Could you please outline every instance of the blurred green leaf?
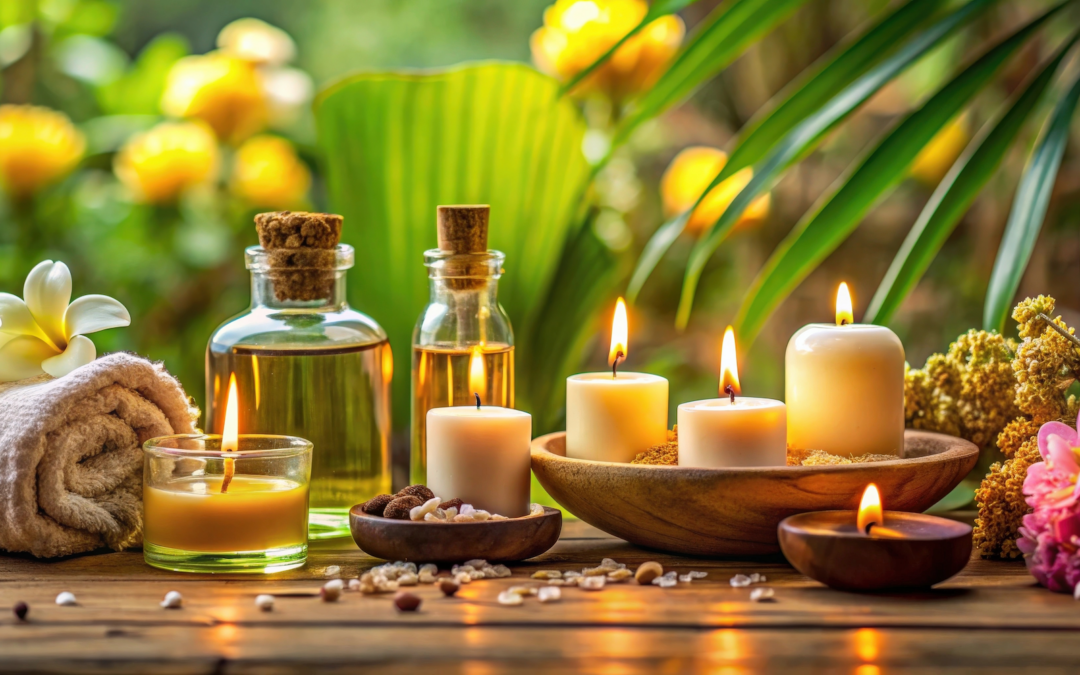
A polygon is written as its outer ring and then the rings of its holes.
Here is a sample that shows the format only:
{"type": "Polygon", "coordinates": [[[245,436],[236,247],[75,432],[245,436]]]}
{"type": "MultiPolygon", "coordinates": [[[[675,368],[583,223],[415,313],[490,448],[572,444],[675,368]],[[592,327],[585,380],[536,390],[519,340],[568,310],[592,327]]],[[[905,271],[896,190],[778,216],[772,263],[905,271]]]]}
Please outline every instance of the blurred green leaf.
{"type": "Polygon", "coordinates": [[[157,115],[106,115],[92,118],[79,125],[87,140],[86,152],[88,156],[99,154],[116,152],[133,134],[147,130],[162,119],[157,115]]]}
{"type": "MultiPolygon", "coordinates": [[[[367,73],[348,78],[321,93],[315,105],[320,141],[327,158],[331,204],[345,216],[345,240],[356,244],[358,274],[353,274],[353,303],[383,324],[390,335],[398,378],[394,396],[397,411],[408,411],[412,329],[429,296],[428,281],[422,262],[422,252],[436,245],[435,211],[438,204],[487,203],[491,205],[490,245],[507,253],[506,274],[500,283],[500,299],[516,328],[518,392],[530,392],[530,372],[551,374],[560,364],[538,364],[529,345],[538,344],[530,332],[543,328],[544,340],[557,340],[561,330],[575,334],[586,326],[570,324],[562,317],[575,307],[551,307],[548,294],[558,269],[558,283],[595,270],[566,271],[559,263],[571,236],[588,167],[580,149],[586,126],[573,102],[559,95],[558,83],[523,64],[485,62],[432,73],[367,73]]],[[[396,426],[406,426],[407,415],[398,413],[396,426]]],[[[586,255],[581,264],[601,264],[586,255]]]]}
{"type": "Polygon", "coordinates": [[[663,16],[673,14],[698,1],[696,0],[655,0],[649,6],[645,15],[639,23],[628,33],[615,43],[612,47],[586,68],[578,73],[562,86],[561,93],[565,94],[570,91],[596,69],[609,59],[619,48],[653,21],[663,16]]]}
{"type": "Polygon", "coordinates": [[[146,45],[128,71],[115,81],[96,89],[99,104],[107,114],[154,115],[161,113],[159,104],[168,72],[175,62],[189,53],[189,44],[183,36],[173,33],[163,33],[146,45]]]}
{"type": "Polygon", "coordinates": [[[1075,42],[1075,36],[1034,76],[1005,113],[994,125],[985,125],[986,132],[969,146],[937,187],[906,238],[871,301],[864,319],[866,323],[887,324],[908,294],[913,289],[972,202],[996,170],[1021,129],[1042,98],[1065,55],[1075,42]]]}
{"type": "Polygon", "coordinates": [[[1069,128],[1080,94],[1080,77],[1076,77],[1066,94],[1058,101],[1020,181],[989,283],[984,310],[984,329],[1002,331],[1022,276],[1030,258],[1045,216],[1062,157],[1069,138],[1069,128]]]}
{"type": "Polygon", "coordinates": [[[105,0],[82,0],[73,4],[70,12],[57,27],[58,33],[69,34],[80,34],[99,37],[107,35],[113,30],[119,16],[119,8],[116,3],[105,0]]]}
{"type": "MultiPolygon", "coordinates": [[[[868,30],[851,44],[825,56],[778,96],[779,102],[768,106],[766,112],[750,122],[740,131],[736,147],[711,186],[718,185],[741,169],[757,162],[799,123],[867,71],[920,25],[942,4],[945,0],[911,0],[868,30]]],[[[627,297],[633,302],[655,267],[682,233],[691,210],[667,222],[656,231],[644,249],[629,284],[627,297]]]]}
{"type": "Polygon", "coordinates": [[[612,146],[617,146],[626,140],[639,124],[655,117],[671,106],[677,104],[722,70],[758,39],[807,0],[731,0],[720,5],[690,36],[669,67],[653,86],[636,101],[616,132],[612,146]]]}
{"type": "Polygon", "coordinates": [[[105,86],[118,80],[128,65],[128,58],[126,53],[110,41],[86,35],[76,34],[60,41],[52,48],[52,55],[61,71],[74,78],[92,85],[105,86]]]}
{"type": "Polygon", "coordinates": [[[858,226],[860,220],[881,197],[906,176],[908,168],[919,152],[968,102],[993,76],[1009,57],[1040,27],[1063,6],[1059,5],[1029,23],[965,68],[921,107],[909,115],[881,141],[847,177],[840,188],[804,217],[773,253],[751,287],[736,317],[737,331],[744,341],[752,341],[772,312],[802,280],[858,226]]]}
{"type": "MultiPolygon", "coordinates": [[[[925,53],[950,35],[955,30],[988,8],[996,0],[973,0],[917,35],[899,50],[851,84],[820,109],[789,132],[754,169],[754,175],[715,223],[708,227],[692,251],[685,275],[676,323],[681,329],[688,323],[698,280],[709,259],[726,237],[743,212],[758,195],[769,187],[780,172],[802,156],[828,132],[925,53]]],[[[710,184],[698,199],[698,204],[715,185],[710,184]]]]}

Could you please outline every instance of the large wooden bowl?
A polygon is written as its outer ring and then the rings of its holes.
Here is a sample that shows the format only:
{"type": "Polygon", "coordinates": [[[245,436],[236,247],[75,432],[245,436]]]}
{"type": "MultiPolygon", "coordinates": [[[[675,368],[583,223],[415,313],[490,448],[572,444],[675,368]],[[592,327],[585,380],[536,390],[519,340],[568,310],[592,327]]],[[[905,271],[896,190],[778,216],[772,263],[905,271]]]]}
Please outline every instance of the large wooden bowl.
{"type": "Polygon", "coordinates": [[[866,484],[873,482],[879,487],[885,509],[920,513],[941,499],[971,471],[980,455],[977,446],[965,440],[941,434],[909,430],[905,434],[905,452],[901,459],[870,463],[817,467],[707,468],[636,465],[565,458],[565,431],[536,438],[532,444],[532,468],[541,484],[556,501],[580,519],[604,531],[638,545],[683,554],[719,556],[745,556],[779,553],[777,526],[787,516],[810,511],[856,509],[866,484]]]}

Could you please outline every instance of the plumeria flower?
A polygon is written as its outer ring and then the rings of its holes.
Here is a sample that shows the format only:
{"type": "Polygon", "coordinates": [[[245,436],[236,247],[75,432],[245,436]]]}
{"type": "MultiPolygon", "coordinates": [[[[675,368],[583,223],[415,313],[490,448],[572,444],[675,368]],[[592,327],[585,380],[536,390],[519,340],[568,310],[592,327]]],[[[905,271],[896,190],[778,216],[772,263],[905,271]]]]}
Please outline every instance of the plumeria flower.
{"type": "Polygon", "coordinates": [[[54,377],[61,377],[96,359],[96,347],[85,334],[130,325],[130,316],[126,308],[115,299],[102,295],[86,295],[71,302],[72,278],[68,268],[63,262],[43,261],[33,268],[27,277],[24,286],[24,299],[5,293],[0,293],[0,382],[14,381],[46,373],[54,377]]]}

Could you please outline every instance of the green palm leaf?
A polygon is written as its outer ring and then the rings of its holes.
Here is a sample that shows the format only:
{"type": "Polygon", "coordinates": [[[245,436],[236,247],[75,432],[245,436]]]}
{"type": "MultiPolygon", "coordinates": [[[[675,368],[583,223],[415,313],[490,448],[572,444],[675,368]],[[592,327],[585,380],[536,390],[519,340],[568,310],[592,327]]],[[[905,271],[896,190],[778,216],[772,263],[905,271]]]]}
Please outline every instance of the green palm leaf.
{"type": "Polygon", "coordinates": [[[1012,302],[1042,226],[1060,163],[1068,140],[1070,122],[1080,96],[1080,77],[1077,77],[1064,97],[1058,101],[1041,138],[1021,178],[991,276],[984,308],[984,329],[1002,331],[1012,302]]]}
{"type": "Polygon", "coordinates": [[[993,76],[1009,57],[1044,23],[1060,9],[1061,4],[1032,21],[996,46],[958,74],[919,109],[908,116],[881,141],[846,179],[841,187],[804,218],[774,252],[753,284],[736,317],[739,333],[744,340],[752,341],[772,311],[802,280],[858,226],[860,220],[883,195],[905,177],[908,168],[919,152],[967,103],[993,76]]]}
{"type": "Polygon", "coordinates": [[[675,13],[698,1],[696,0],[655,0],[649,7],[646,14],[639,23],[594,62],[571,78],[560,90],[564,94],[570,91],[606,61],[610,59],[619,48],[653,21],[663,16],[675,13]]]}
{"type": "MultiPolygon", "coordinates": [[[[745,210],[756,197],[770,186],[781,171],[801,156],[824,135],[920,57],[939,44],[955,30],[985,10],[994,0],[973,0],[919,34],[897,52],[859,78],[824,106],[793,129],[754,169],[753,177],[720,217],[697,243],[692,251],[685,275],[676,325],[684,328],[688,322],[698,281],[709,259],[745,210]]],[[[699,202],[708,193],[708,189],[699,197],[699,202]]]]}
{"type": "Polygon", "coordinates": [[[807,0],[732,0],[717,8],[690,37],[674,59],[671,65],[652,87],[637,100],[616,132],[612,147],[616,147],[626,140],[639,124],[658,115],[669,107],[681,101],[728,65],[763,34],[767,32],[807,0]]]}
{"type": "Polygon", "coordinates": [[[870,303],[863,321],[883,325],[887,324],[906,296],[917,283],[972,202],[995,172],[1019,132],[1038,104],[1067,52],[1075,42],[1075,36],[1030,81],[1026,88],[1018,95],[1006,113],[964,152],[939,184],[906,238],[870,303]]]}
{"type": "MultiPolygon", "coordinates": [[[[873,26],[853,43],[834,55],[830,54],[821,59],[822,65],[813,65],[780,101],[758,119],[750,122],[740,133],[737,145],[723,168],[710,185],[710,189],[733,175],[739,170],[758,161],[795,126],[864,73],[919,26],[945,0],[911,0],[873,26]]],[[[663,224],[645,246],[628,287],[628,297],[633,302],[655,267],[682,233],[692,209],[663,224]]]]}
{"type": "MultiPolygon", "coordinates": [[[[357,267],[350,290],[353,303],[382,323],[390,336],[398,377],[393,391],[397,411],[408,411],[412,326],[428,299],[428,279],[422,264],[422,251],[436,246],[435,211],[438,204],[487,203],[491,205],[490,245],[507,253],[506,273],[500,284],[500,298],[518,332],[518,391],[528,391],[528,374],[544,367],[528,363],[530,330],[547,298],[568,238],[574,235],[579,193],[589,171],[580,148],[586,125],[571,100],[559,96],[558,83],[523,64],[487,62],[434,73],[369,73],[348,78],[320,94],[316,109],[320,143],[326,155],[332,206],[345,216],[345,240],[356,245],[357,267]]],[[[577,331],[584,327],[555,320],[564,330],[577,331]]],[[[399,414],[394,422],[399,427],[408,423],[407,415],[399,414]]]]}

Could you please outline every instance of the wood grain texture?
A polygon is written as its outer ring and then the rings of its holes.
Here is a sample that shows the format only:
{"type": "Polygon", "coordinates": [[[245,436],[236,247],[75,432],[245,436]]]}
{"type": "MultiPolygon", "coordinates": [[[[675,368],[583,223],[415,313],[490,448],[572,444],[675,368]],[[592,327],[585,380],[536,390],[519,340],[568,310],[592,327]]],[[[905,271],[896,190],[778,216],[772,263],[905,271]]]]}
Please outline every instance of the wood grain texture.
{"type": "Polygon", "coordinates": [[[932,506],[960,482],[978,461],[978,448],[970,442],[941,434],[907,430],[904,459],[863,464],[805,467],[772,467],[725,469],[617,464],[565,458],[565,432],[538,437],[532,445],[532,469],[542,485],[555,500],[574,515],[604,531],[641,546],[690,555],[733,556],[778,553],[777,526],[785,517],[808,511],[855,509],[867,483],[877,483],[885,506],[890,510],[920,512],[932,506]]]}

